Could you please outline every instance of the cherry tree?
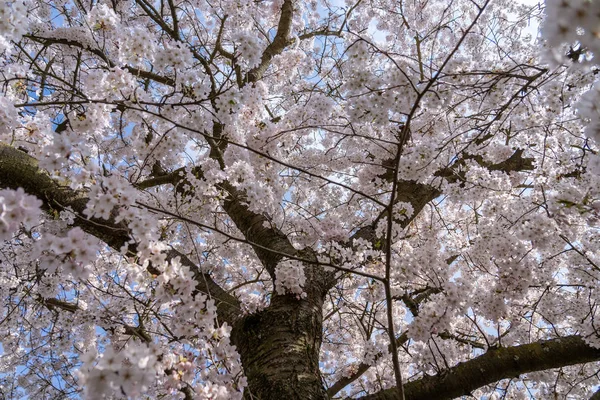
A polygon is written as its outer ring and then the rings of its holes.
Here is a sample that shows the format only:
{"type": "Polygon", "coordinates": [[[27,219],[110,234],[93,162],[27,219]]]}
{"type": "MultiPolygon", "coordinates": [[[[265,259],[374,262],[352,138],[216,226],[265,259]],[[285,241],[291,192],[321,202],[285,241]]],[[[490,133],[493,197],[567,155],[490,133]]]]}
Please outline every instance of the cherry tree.
{"type": "Polygon", "coordinates": [[[508,0],[253,0],[0,0],[0,289],[3,306],[0,315],[0,390],[4,398],[59,399],[181,398],[186,399],[450,399],[463,396],[486,399],[596,398],[600,363],[600,154],[600,93],[594,56],[599,49],[599,3],[582,0],[524,6],[508,0]]]}

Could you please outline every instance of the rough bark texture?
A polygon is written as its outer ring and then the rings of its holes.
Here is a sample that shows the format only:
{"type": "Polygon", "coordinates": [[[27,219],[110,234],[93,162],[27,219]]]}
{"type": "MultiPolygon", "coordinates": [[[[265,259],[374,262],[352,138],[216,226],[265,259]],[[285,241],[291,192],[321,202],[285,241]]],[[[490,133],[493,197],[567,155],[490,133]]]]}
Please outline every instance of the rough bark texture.
{"type": "MultiPolygon", "coordinates": [[[[517,346],[490,350],[483,355],[466,362],[461,363],[435,376],[427,376],[405,385],[405,400],[449,400],[464,395],[469,395],[473,390],[506,378],[513,378],[525,373],[538,371],[600,360],[600,349],[596,349],[589,346],[578,336],[569,336],[561,338],[517,346]]],[[[363,400],[397,400],[397,391],[393,389],[388,389],[359,399],[363,400]]]]}
{"type": "Polygon", "coordinates": [[[233,330],[232,339],[240,354],[249,386],[246,397],[264,400],[314,400],[328,399],[319,370],[319,355],[322,333],[322,311],[323,301],[321,297],[299,300],[293,295],[274,295],[268,308],[262,311],[244,318],[233,330]]]}
{"type": "Polygon", "coordinates": [[[250,211],[244,203],[244,196],[235,189],[230,183],[225,181],[218,185],[227,191],[229,195],[223,202],[223,207],[238,229],[243,233],[244,237],[254,243],[253,247],[254,251],[271,276],[274,278],[276,265],[282,260],[284,254],[295,256],[297,252],[288,239],[286,235],[272,225],[267,217],[250,211]]]}

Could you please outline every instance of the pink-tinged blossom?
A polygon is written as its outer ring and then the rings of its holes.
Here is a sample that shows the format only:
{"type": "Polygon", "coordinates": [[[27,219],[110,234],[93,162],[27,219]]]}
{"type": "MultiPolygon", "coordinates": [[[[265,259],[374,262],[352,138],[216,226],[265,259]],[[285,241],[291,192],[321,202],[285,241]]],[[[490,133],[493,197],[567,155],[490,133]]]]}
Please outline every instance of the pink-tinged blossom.
{"type": "Polygon", "coordinates": [[[92,266],[97,258],[97,253],[100,249],[97,242],[93,237],[86,235],[81,228],[76,227],[68,231],[67,235],[63,237],[46,233],[42,237],[36,244],[34,251],[35,257],[39,258],[41,264],[46,270],[48,274],[61,273],[65,273],[77,279],[85,279],[89,276],[92,266]]]}
{"type": "Polygon", "coordinates": [[[287,260],[280,262],[276,269],[276,278],[275,287],[278,294],[282,295],[290,293],[300,297],[306,296],[303,290],[306,279],[304,272],[304,268],[301,262],[293,260],[287,260]]]}
{"type": "Polygon", "coordinates": [[[19,121],[19,117],[17,111],[10,100],[4,96],[0,96],[0,139],[6,141],[10,141],[14,134],[14,130],[18,125],[19,121]]]}
{"type": "Polygon", "coordinates": [[[41,212],[42,201],[33,196],[26,194],[22,188],[15,190],[6,189],[0,190],[0,240],[9,240],[18,230],[22,225],[27,229],[31,228],[33,224],[37,223],[41,212]]]}
{"type": "MultiPolygon", "coordinates": [[[[357,397],[392,388],[398,382],[392,343],[397,345],[398,369],[407,386],[452,375],[458,367],[549,339],[551,346],[577,334],[590,363],[572,365],[569,352],[551,369],[515,375],[525,354],[513,359],[505,380],[459,391],[480,398],[522,398],[532,393],[541,398],[589,398],[597,383],[600,240],[600,172],[597,2],[548,0],[546,8],[509,1],[308,1],[194,0],[183,2],[114,1],[84,2],[0,1],[0,300],[0,387],[14,398],[196,398],[201,399],[304,398],[309,386],[322,397],[357,397]],[[291,388],[287,395],[268,393],[273,388],[291,388]],[[545,18],[540,37],[534,29],[545,18]]],[[[467,386],[470,376],[450,380],[467,386]]]]}
{"type": "Polygon", "coordinates": [[[27,31],[29,23],[27,16],[27,8],[24,1],[20,0],[13,1],[3,0],[0,3],[0,51],[5,51],[10,47],[9,42],[14,41],[18,42],[27,31]]]}

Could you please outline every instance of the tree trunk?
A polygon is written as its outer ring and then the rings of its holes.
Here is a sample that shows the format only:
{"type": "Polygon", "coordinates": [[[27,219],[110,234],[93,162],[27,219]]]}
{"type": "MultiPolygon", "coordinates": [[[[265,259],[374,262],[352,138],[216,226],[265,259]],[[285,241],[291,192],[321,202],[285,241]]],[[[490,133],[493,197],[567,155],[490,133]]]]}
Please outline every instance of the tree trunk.
{"type": "Polygon", "coordinates": [[[310,296],[306,299],[299,300],[293,295],[282,296],[274,294],[269,307],[257,313],[247,316],[237,323],[232,333],[232,339],[240,354],[248,384],[245,398],[265,400],[317,400],[328,399],[319,370],[319,355],[322,333],[322,314],[323,298],[319,296],[310,296]]]}

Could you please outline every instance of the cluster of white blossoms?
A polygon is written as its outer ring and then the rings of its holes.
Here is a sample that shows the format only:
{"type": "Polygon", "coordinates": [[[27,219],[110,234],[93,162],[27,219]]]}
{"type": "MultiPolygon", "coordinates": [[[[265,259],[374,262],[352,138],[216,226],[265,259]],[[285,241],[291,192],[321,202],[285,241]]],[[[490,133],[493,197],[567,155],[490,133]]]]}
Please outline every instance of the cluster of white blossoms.
{"type": "MultiPolygon", "coordinates": [[[[546,0],[546,19],[542,27],[542,34],[548,45],[552,61],[566,64],[569,53],[575,67],[588,68],[596,63],[600,50],[600,2],[583,0],[546,0]]],[[[597,81],[590,90],[582,96],[576,106],[579,115],[588,121],[585,132],[588,136],[600,142],[600,86],[597,81]]]]}
{"type": "Polygon", "coordinates": [[[236,55],[239,55],[245,62],[248,68],[252,68],[260,63],[262,53],[260,47],[260,43],[255,35],[251,33],[243,32],[239,32],[232,38],[235,43],[236,47],[236,55]]]}
{"type": "Polygon", "coordinates": [[[13,131],[16,126],[18,126],[18,113],[12,102],[7,98],[0,95],[0,139],[6,142],[10,142],[13,137],[13,131]]]}
{"type": "Polygon", "coordinates": [[[95,240],[90,236],[86,235],[81,228],[75,227],[68,232],[66,236],[62,237],[46,233],[42,237],[36,244],[34,250],[33,257],[40,260],[40,267],[44,269],[48,274],[53,274],[58,271],[64,273],[69,274],[76,278],[85,279],[88,277],[91,271],[91,266],[95,261],[100,248],[95,240]]]}
{"type": "Polygon", "coordinates": [[[120,350],[109,347],[99,354],[94,349],[82,356],[83,364],[78,373],[85,391],[85,399],[104,399],[116,391],[121,392],[129,398],[138,398],[154,381],[162,365],[158,362],[154,347],[132,341],[120,350]]]}
{"type": "Polygon", "coordinates": [[[108,71],[104,71],[99,69],[90,71],[86,75],[84,81],[87,88],[89,90],[97,96],[107,100],[115,100],[125,98],[129,98],[133,92],[136,86],[135,81],[135,77],[127,71],[116,66],[108,71]]]}
{"type": "Polygon", "coordinates": [[[123,36],[120,44],[119,51],[121,61],[125,63],[130,63],[135,66],[142,66],[146,60],[151,60],[156,49],[155,39],[149,30],[136,27],[125,30],[129,33],[123,36]]]}
{"type": "MultiPolygon", "coordinates": [[[[421,308],[419,313],[414,319],[408,328],[408,334],[413,340],[425,342],[430,338],[432,334],[438,334],[450,326],[452,320],[455,315],[455,311],[436,304],[428,303],[421,308]]],[[[445,296],[438,294],[434,297],[442,298],[445,296]]]]}
{"type": "Polygon", "coordinates": [[[275,272],[276,277],[275,284],[275,289],[278,294],[283,295],[287,293],[294,294],[299,297],[305,297],[306,293],[304,292],[303,287],[306,282],[306,279],[303,266],[301,262],[296,260],[283,260],[277,265],[275,272]]]}
{"type": "Polygon", "coordinates": [[[596,82],[591,89],[583,95],[577,105],[577,110],[580,116],[590,121],[586,129],[587,136],[595,139],[595,140],[600,142],[600,104],[597,99],[600,99],[600,83],[596,82]]]}
{"type": "Polygon", "coordinates": [[[44,147],[45,154],[41,158],[39,163],[40,167],[52,172],[61,169],[68,161],[71,156],[74,144],[73,142],[78,140],[80,137],[73,132],[64,132],[61,134],[50,132],[49,135],[52,138],[50,143],[44,147]]]}
{"type": "Polygon", "coordinates": [[[394,207],[395,214],[398,219],[402,221],[408,219],[412,217],[414,213],[414,209],[412,205],[412,204],[405,202],[398,202],[394,207]]]}
{"type": "Polygon", "coordinates": [[[154,66],[160,70],[165,69],[170,67],[179,70],[189,67],[193,61],[193,55],[189,48],[179,43],[172,44],[168,43],[164,48],[158,48],[154,56],[154,66]]]}
{"type": "Polygon", "coordinates": [[[27,9],[23,0],[2,0],[0,3],[0,52],[8,48],[10,41],[19,41],[23,35],[27,32],[29,25],[27,14],[27,9]]]}
{"type": "Polygon", "coordinates": [[[101,185],[96,185],[91,188],[89,194],[89,201],[84,212],[89,218],[100,218],[108,220],[111,216],[111,212],[116,206],[120,206],[124,207],[132,205],[135,201],[136,197],[136,190],[123,179],[116,175],[112,175],[103,179],[101,185]]]}
{"type": "Polygon", "coordinates": [[[184,298],[192,297],[192,294],[196,286],[196,282],[193,274],[189,267],[182,265],[178,256],[166,264],[157,279],[157,280],[161,285],[157,290],[156,296],[159,298],[163,297],[168,298],[172,297],[176,293],[177,293],[184,298]]]}
{"type": "Polygon", "coordinates": [[[14,190],[6,189],[0,190],[0,240],[9,240],[22,224],[27,228],[37,222],[41,211],[42,202],[35,197],[25,193],[23,189],[14,190]]]}
{"type": "Polygon", "coordinates": [[[117,16],[113,9],[109,7],[105,4],[96,4],[90,11],[87,16],[87,20],[90,27],[95,31],[108,31],[117,29],[119,25],[119,21],[117,16]]]}
{"type": "Polygon", "coordinates": [[[370,365],[374,365],[379,358],[381,354],[387,353],[387,345],[386,341],[382,339],[381,335],[379,335],[376,342],[369,341],[364,344],[363,349],[364,353],[363,360],[364,363],[370,365]]]}
{"type": "MultiPolygon", "coordinates": [[[[69,115],[69,124],[74,132],[83,133],[100,133],[109,126],[110,122],[109,114],[110,108],[103,104],[89,104],[83,113],[76,113],[74,112],[69,115]]],[[[100,92],[98,96],[104,96],[105,92],[100,92]]]]}

